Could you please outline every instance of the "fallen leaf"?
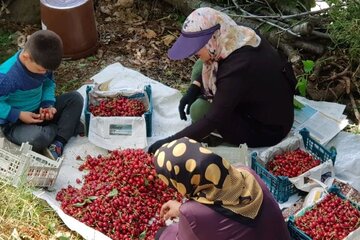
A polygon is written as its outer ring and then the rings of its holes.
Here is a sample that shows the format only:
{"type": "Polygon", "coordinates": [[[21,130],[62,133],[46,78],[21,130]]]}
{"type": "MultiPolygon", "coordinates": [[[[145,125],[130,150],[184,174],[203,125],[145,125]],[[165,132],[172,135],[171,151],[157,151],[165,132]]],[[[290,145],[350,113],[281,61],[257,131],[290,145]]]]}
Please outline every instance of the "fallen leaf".
{"type": "Polygon", "coordinates": [[[103,57],[104,51],[102,49],[98,49],[97,53],[96,54],[96,58],[100,58],[99,59],[103,57]]]}
{"type": "Polygon", "coordinates": [[[146,54],[146,50],[144,46],[139,46],[136,50],[136,54],[137,58],[141,58],[142,56],[146,54]]]}
{"type": "Polygon", "coordinates": [[[167,35],[162,38],[162,40],[166,46],[170,46],[171,43],[175,40],[175,36],[174,36],[170,34],[167,35]]]}
{"type": "Polygon", "coordinates": [[[103,14],[111,15],[111,11],[110,8],[112,7],[108,6],[100,6],[100,12],[105,13],[103,14]]]}
{"type": "Polygon", "coordinates": [[[149,29],[148,28],[145,32],[145,34],[146,38],[151,39],[156,37],[157,35],[153,30],[149,29]]]}
{"type": "Polygon", "coordinates": [[[129,62],[130,62],[136,65],[142,65],[142,63],[137,59],[134,60],[130,59],[129,58],[129,62]]]}
{"type": "Polygon", "coordinates": [[[123,14],[117,11],[116,10],[113,14],[114,17],[121,18],[123,14]]]}
{"type": "Polygon", "coordinates": [[[160,51],[160,49],[156,47],[157,46],[153,43],[151,43],[150,46],[159,51],[160,51]]]}
{"type": "Polygon", "coordinates": [[[118,0],[116,4],[115,2],[115,6],[124,7],[122,8],[127,8],[131,7],[134,3],[134,0],[118,0]]]}

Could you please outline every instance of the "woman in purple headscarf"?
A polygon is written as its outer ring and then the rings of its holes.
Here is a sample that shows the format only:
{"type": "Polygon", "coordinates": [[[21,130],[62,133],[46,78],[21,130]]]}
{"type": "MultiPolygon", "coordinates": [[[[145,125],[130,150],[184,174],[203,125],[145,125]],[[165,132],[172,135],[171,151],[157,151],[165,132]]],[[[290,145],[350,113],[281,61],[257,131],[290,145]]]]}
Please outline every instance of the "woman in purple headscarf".
{"type": "Polygon", "coordinates": [[[293,123],[294,114],[293,103],[293,98],[296,81],[291,65],[263,38],[250,28],[238,25],[227,15],[211,8],[199,8],[192,12],[184,22],[180,36],[168,53],[169,58],[176,60],[183,59],[196,54],[202,62],[202,71],[201,76],[193,81],[187,92],[180,101],[179,108],[180,118],[186,121],[186,113],[190,113],[192,124],[176,134],[165,139],[160,140],[149,147],[149,152],[154,153],[162,144],[185,136],[200,141],[214,132],[219,133],[225,142],[236,145],[246,143],[251,147],[257,147],[274,145],[281,141],[289,132],[293,123]]]}
{"type": "Polygon", "coordinates": [[[278,205],[263,182],[252,170],[245,168],[234,168],[228,161],[213,153],[194,140],[185,137],[163,145],[155,153],[154,162],[158,177],[167,185],[174,188],[187,199],[183,204],[172,200],[163,205],[159,215],[165,220],[175,218],[179,219],[178,223],[174,223],[159,231],[156,238],[162,240],[261,240],[286,240],[290,239],[287,228],[278,205]]]}

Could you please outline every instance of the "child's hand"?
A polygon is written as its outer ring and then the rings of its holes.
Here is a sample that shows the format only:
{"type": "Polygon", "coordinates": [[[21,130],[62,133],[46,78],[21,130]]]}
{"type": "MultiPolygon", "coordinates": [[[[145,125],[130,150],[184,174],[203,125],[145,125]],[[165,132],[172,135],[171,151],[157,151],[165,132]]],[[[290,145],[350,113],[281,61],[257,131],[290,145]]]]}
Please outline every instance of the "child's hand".
{"type": "Polygon", "coordinates": [[[166,221],[168,219],[170,219],[178,217],[180,212],[180,207],[181,203],[174,200],[169,200],[169,201],[162,205],[160,212],[160,218],[162,218],[166,221]]]}
{"type": "Polygon", "coordinates": [[[19,119],[23,122],[29,124],[36,123],[40,123],[44,121],[41,119],[40,118],[40,114],[38,114],[31,112],[26,112],[22,111],[21,113],[20,111],[19,119]]]}
{"type": "Polygon", "coordinates": [[[40,114],[40,119],[44,120],[48,120],[48,121],[53,119],[54,116],[57,111],[54,107],[50,107],[46,108],[40,108],[39,112],[40,114]]]}

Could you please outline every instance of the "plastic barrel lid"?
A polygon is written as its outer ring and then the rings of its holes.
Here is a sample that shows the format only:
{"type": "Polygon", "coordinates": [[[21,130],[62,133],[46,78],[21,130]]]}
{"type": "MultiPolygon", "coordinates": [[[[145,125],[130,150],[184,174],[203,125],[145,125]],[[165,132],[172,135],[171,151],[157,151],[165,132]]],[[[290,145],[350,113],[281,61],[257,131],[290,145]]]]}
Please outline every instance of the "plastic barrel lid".
{"type": "Polygon", "coordinates": [[[41,0],[41,3],[49,7],[50,8],[63,9],[74,8],[79,6],[87,2],[89,0],[41,0]]]}

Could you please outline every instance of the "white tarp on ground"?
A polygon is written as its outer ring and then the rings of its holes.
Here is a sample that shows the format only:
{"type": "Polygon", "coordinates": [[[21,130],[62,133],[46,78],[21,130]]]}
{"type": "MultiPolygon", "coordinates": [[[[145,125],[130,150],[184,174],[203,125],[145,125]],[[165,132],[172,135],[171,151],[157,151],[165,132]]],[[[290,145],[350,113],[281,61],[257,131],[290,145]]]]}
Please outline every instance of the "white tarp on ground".
{"type": "MultiPolygon", "coordinates": [[[[140,73],[124,67],[117,62],[107,67],[98,74],[93,77],[94,81],[100,83],[112,79],[112,82],[127,87],[142,87],[143,85],[150,84],[152,88],[153,108],[153,137],[148,138],[148,145],[162,138],[171,135],[182,129],[191,123],[180,120],[178,113],[178,103],[181,97],[181,93],[158,82],[146,77],[140,73]]],[[[58,178],[53,192],[49,192],[40,190],[35,192],[38,197],[47,201],[50,205],[58,214],[67,226],[72,230],[76,231],[86,239],[100,240],[109,238],[82,223],[67,215],[61,210],[59,202],[55,200],[56,194],[60,189],[69,185],[81,187],[76,182],[76,178],[81,178],[82,174],[78,169],[82,161],[76,160],[76,156],[80,155],[83,159],[88,154],[97,156],[99,154],[106,154],[106,150],[97,147],[90,143],[86,137],[77,137],[71,139],[65,148],[63,165],[60,170],[58,178]]],[[[326,146],[335,146],[337,150],[337,157],[335,166],[336,176],[342,180],[347,181],[360,191],[360,135],[354,135],[341,132],[326,146]]],[[[85,96],[86,85],[78,90],[85,96]]]]}

